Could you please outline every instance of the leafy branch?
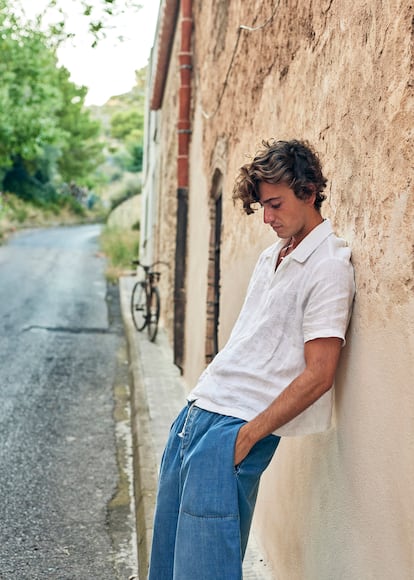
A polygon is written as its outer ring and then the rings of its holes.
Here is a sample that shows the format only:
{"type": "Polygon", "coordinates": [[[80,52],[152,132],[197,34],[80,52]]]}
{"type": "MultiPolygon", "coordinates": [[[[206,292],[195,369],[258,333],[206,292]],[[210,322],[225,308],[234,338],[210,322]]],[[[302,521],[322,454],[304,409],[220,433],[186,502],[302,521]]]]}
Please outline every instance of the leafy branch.
{"type": "MultiPolygon", "coordinates": [[[[102,40],[106,38],[107,31],[116,28],[116,22],[119,17],[125,14],[132,15],[137,13],[142,7],[140,3],[135,0],[72,0],[71,7],[77,8],[78,15],[83,18],[91,39],[91,46],[95,47],[102,40]]],[[[38,11],[30,26],[46,32],[51,42],[56,47],[66,40],[76,38],[78,31],[70,29],[70,20],[67,9],[67,2],[63,0],[49,0],[43,9],[38,11]]],[[[26,13],[22,0],[17,0],[13,5],[13,12],[19,12],[24,17],[26,13]]],[[[6,2],[1,2],[0,5],[8,6],[6,2]]],[[[121,35],[118,40],[122,40],[121,35]]]]}

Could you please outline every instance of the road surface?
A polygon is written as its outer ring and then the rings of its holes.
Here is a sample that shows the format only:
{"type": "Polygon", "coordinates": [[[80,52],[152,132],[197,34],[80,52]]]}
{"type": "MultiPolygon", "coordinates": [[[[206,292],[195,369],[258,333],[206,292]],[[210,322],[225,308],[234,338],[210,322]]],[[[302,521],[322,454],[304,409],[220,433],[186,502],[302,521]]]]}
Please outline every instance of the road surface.
{"type": "Polygon", "coordinates": [[[131,494],[130,440],[128,414],[128,375],[123,332],[115,289],[108,291],[104,276],[104,259],[98,254],[99,225],[33,230],[18,234],[0,249],[0,576],[3,580],[58,580],[125,580],[136,571],[136,555],[131,494]]]}

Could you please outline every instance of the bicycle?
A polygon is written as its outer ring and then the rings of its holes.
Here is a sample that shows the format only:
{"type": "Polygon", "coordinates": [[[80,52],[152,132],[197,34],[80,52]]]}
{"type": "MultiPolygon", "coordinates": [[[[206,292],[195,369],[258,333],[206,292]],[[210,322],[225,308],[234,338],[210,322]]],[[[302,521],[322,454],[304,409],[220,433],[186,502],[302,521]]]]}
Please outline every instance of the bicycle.
{"type": "Polygon", "coordinates": [[[137,331],[142,331],[146,327],[150,341],[154,342],[157,336],[160,313],[160,293],[157,285],[160,279],[161,273],[153,270],[154,266],[165,263],[159,261],[149,265],[144,265],[139,260],[135,260],[131,263],[136,266],[140,266],[144,271],[144,278],[136,282],[133,288],[131,296],[131,312],[134,325],[137,331]]]}

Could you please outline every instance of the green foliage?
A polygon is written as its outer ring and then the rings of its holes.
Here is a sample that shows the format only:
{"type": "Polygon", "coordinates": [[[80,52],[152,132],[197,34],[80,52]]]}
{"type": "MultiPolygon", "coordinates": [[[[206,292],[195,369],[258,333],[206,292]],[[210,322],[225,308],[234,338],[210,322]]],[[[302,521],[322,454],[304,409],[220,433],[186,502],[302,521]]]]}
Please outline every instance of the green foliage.
{"type": "Polygon", "coordinates": [[[121,111],[114,114],[111,119],[111,135],[113,138],[121,140],[126,139],[132,135],[135,140],[142,139],[144,124],[144,112],[136,109],[130,109],[126,111],[121,111]]]}
{"type": "Polygon", "coordinates": [[[8,14],[6,0],[0,0],[0,52],[1,56],[0,73],[2,80],[0,91],[0,164],[4,166],[11,163],[11,155],[18,155],[29,160],[36,157],[44,145],[58,141],[62,135],[61,129],[54,122],[54,115],[61,104],[61,96],[56,81],[57,62],[55,52],[48,47],[46,39],[42,33],[24,26],[12,14],[8,14]]]}
{"type": "MultiPolygon", "coordinates": [[[[132,92],[110,99],[106,108],[84,108],[86,88],[73,85],[68,70],[58,66],[56,51],[61,42],[72,36],[74,32],[66,30],[65,15],[66,0],[51,0],[31,23],[24,19],[20,1],[0,0],[0,73],[2,81],[0,88],[0,190],[15,192],[26,203],[33,202],[35,206],[57,212],[57,207],[71,206],[70,211],[80,213],[91,198],[89,190],[101,187],[101,195],[105,195],[103,188],[115,175],[120,176],[119,183],[122,196],[134,195],[141,188],[136,176],[132,188],[125,185],[124,176],[142,169],[142,159],[146,68],[136,72],[137,83],[132,92]],[[106,137],[102,136],[102,119],[106,128],[106,137]]],[[[126,10],[131,10],[135,0],[73,0],[90,24],[94,43],[104,36],[108,26],[115,24],[114,18],[126,10]]]]}
{"type": "Polygon", "coordinates": [[[93,211],[86,210],[84,206],[71,196],[61,196],[58,201],[41,202],[43,203],[35,202],[25,201],[15,195],[8,193],[0,193],[0,243],[9,233],[14,231],[23,227],[43,227],[51,225],[81,223],[102,218],[99,214],[99,206],[93,211]]]}
{"type": "Polygon", "coordinates": [[[62,67],[59,71],[60,79],[60,86],[63,97],[63,104],[57,115],[60,127],[66,133],[61,145],[61,153],[57,164],[60,175],[64,181],[70,181],[76,179],[78,183],[85,184],[90,175],[103,160],[103,143],[97,140],[101,130],[101,126],[99,122],[91,118],[89,111],[84,108],[84,99],[86,95],[86,89],[76,87],[69,79],[69,72],[62,67]]]}
{"type": "MultiPolygon", "coordinates": [[[[90,34],[91,46],[95,47],[106,35],[107,30],[114,27],[114,22],[121,15],[127,12],[130,14],[139,10],[142,6],[135,0],[71,0],[70,5],[77,7],[78,14],[87,26],[90,34]]],[[[49,0],[48,2],[40,6],[37,12],[36,20],[40,27],[45,28],[45,23],[48,22],[48,34],[52,38],[54,43],[58,44],[76,36],[78,30],[68,30],[68,16],[66,8],[69,0],[49,0]]],[[[13,4],[18,8],[20,4],[20,0],[14,0],[13,4]]],[[[122,42],[122,36],[118,39],[122,42]]],[[[34,4],[37,0],[32,0],[34,4]]]]}
{"type": "Polygon", "coordinates": [[[114,161],[125,171],[134,172],[138,172],[142,171],[144,126],[145,92],[146,73],[148,69],[144,68],[136,71],[136,85],[129,93],[111,98],[104,108],[109,118],[109,136],[111,140],[108,148],[113,155],[114,161]]]}
{"type": "Polygon", "coordinates": [[[25,201],[33,201],[39,204],[43,202],[56,201],[56,192],[52,186],[48,184],[43,184],[25,172],[21,165],[16,165],[8,172],[3,182],[4,190],[14,193],[25,201]]]}
{"type": "Polygon", "coordinates": [[[61,196],[60,204],[62,207],[66,207],[68,209],[74,214],[78,216],[82,216],[82,217],[86,215],[86,209],[77,199],[72,196],[68,195],[61,196]]]}
{"type": "Polygon", "coordinates": [[[135,143],[128,146],[128,151],[130,156],[130,160],[127,166],[127,169],[132,172],[138,172],[142,171],[143,157],[143,145],[140,143],[135,143]]]}
{"type": "Polygon", "coordinates": [[[128,171],[135,172],[140,172],[142,169],[143,147],[144,123],[144,110],[142,105],[141,110],[134,108],[130,108],[124,111],[120,111],[114,114],[111,118],[110,125],[112,138],[122,141],[124,146],[120,148],[120,153],[118,153],[117,158],[121,166],[128,171]]]}
{"type": "Polygon", "coordinates": [[[2,178],[2,188],[16,193],[25,200],[34,200],[40,203],[56,202],[59,183],[63,181],[76,181],[82,185],[89,182],[91,173],[101,161],[102,144],[97,139],[100,133],[100,125],[83,106],[87,89],[74,85],[69,79],[69,72],[63,67],[57,67],[56,40],[40,29],[40,22],[27,24],[12,11],[17,8],[4,0],[0,0],[0,73],[2,81],[0,88],[0,174],[2,178]]]}
{"type": "Polygon", "coordinates": [[[29,214],[28,210],[26,206],[21,206],[15,209],[15,217],[18,223],[20,224],[24,223],[27,219],[29,214]]]}

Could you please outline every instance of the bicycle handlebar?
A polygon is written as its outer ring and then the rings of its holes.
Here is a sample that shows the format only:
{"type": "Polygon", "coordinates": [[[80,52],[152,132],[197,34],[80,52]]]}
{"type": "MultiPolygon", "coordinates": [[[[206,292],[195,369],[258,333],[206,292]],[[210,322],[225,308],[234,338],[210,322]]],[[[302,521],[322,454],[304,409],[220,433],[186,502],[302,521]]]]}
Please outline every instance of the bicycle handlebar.
{"type": "Polygon", "coordinates": [[[168,267],[169,267],[169,264],[167,262],[161,261],[157,261],[149,265],[145,265],[138,260],[134,260],[133,259],[132,264],[136,266],[141,266],[144,270],[144,271],[148,272],[157,265],[164,265],[168,267]]]}

